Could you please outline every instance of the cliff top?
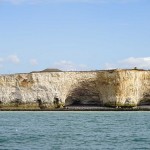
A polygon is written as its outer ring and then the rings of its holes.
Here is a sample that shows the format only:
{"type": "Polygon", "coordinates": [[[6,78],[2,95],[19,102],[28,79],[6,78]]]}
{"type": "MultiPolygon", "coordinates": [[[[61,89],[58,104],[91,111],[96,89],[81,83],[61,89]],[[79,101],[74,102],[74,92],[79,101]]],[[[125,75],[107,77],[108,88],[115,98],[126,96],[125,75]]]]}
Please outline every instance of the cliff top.
{"type": "Polygon", "coordinates": [[[41,71],[34,71],[27,73],[21,73],[7,74],[0,74],[0,76],[10,75],[25,74],[40,73],[53,73],[58,72],[58,73],[73,72],[78,72],[76,73],[80,72],[78,73],[82,72],[80,73],[84,72],[82,73],[87,72],[92,72],[90,73],[94,72],[92,73],[97,72],[107,72],[112,73],[118,71],[120,72],[125,71],[150,71],[150,70],[138,69],[117,69],[103,70],[96,70],[82,71],[64,71],[54,68],[47,68],[49,69],[45,69],[41,71]]]}

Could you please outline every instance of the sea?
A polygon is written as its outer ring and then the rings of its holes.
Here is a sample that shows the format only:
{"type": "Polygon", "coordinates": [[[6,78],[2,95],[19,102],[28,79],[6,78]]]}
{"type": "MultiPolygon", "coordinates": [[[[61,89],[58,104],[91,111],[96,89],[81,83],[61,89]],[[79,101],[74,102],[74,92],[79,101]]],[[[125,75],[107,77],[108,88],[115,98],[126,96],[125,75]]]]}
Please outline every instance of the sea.
{"type": "Polygon", "coordinates": [[[139,111],[135,112],[131,111],[122,111],[118,112],[112,111],[87,111],[63,112],[65,111],[34,112],[24,112],[20,111],[16,112],[6,111],[0,113],[0,150],[150,150],[150,112],[145,112],[139,111]]]}

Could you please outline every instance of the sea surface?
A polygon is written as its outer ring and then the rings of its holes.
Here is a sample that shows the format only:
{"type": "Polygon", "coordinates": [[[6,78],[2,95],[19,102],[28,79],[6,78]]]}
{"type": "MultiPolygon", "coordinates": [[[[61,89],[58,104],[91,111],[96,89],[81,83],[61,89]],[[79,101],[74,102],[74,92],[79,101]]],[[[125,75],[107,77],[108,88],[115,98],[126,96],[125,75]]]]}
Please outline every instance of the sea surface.
{"type": "Polygon", "coordinates": [[[150,112],[101,112],[51,112],[13,112],[0,112],[0,150],[150,150],[150,112]]]}

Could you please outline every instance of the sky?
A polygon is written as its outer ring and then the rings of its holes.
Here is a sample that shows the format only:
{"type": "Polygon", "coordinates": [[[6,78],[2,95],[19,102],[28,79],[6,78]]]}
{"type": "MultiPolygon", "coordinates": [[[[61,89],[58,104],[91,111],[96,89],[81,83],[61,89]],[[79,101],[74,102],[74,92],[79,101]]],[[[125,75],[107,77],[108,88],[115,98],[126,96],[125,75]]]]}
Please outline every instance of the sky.
{"type": "Polygon", "coordinates": [[[136,67],[142,69],[150,69],[150,0],[0,0],[0,74],[20,73],[43,70],[47,68],[56,68],[67,71],[72,70],[95,70],[119,68],[132,68],[136,67]]]}

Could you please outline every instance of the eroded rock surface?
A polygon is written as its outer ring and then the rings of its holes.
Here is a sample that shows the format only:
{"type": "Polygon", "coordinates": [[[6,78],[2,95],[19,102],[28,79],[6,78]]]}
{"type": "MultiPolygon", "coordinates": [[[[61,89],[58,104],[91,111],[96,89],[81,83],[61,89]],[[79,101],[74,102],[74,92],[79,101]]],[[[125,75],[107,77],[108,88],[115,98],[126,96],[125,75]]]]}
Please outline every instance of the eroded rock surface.
{"type": "Polygon", "coordinates": [[[36,99],[41,99],[42,102],[46,104],[53,104],[55,98],[58,97],[60,101],[68,105],[93,105],[124,106],[135,106],[139,104],[143,104],[150,105],[150,71],[130,70],[111,70],[109,71],[85,72],[49,72],[33,73],[25,74],[3,75],[0,76],[0,102],[5,104],[14,102],[30,104],[31,103],[36,103],[36,99]]]}

